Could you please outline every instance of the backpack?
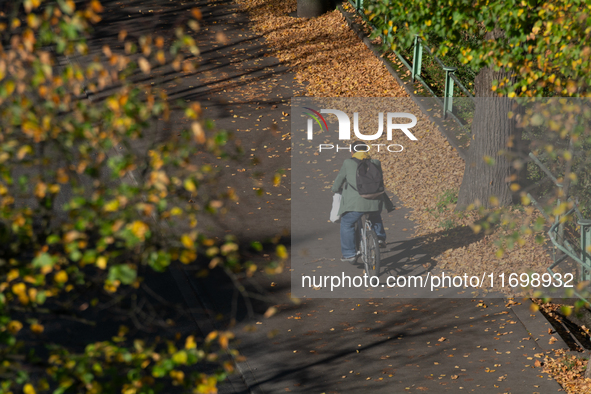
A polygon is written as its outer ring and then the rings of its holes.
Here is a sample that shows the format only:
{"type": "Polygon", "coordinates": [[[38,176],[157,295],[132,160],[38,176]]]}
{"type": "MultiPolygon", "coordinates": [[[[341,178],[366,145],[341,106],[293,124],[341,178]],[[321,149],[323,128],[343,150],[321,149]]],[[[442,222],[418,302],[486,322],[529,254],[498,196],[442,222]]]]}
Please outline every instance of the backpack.
{"type": "Polygon", "coordinates": [[[357,162],[356,180],[357,190],[351,185],[352,188],[358,192],[361,197],[374,200],[379,198],[385,191],[382,172],[378,166],[369,159],[360,160],[356,158],[352,159],[357,162]]]}

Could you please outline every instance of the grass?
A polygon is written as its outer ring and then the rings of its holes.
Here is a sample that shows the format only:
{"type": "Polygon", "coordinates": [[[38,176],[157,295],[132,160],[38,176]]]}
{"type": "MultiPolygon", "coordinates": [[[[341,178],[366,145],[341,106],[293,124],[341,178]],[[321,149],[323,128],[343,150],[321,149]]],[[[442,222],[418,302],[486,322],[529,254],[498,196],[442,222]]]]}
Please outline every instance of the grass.
{"type": "MultiPolygon", "coordinates": [[[[443,192],[438,198],[435,208],[426,208],[426,211],[431,214],[436,218],[438,218],[448,210],[453,209],[452,206],[457,203],[458,191],[454,189],[448,189],[443,192]]],[[[448,218],[439,222],[439,227],[447,231],[452,229],[457,226],[456,220],[452,218],[448,218]]],[[[458,217],[463,216],[464,212],[460,212],[458,217]]]]}
{"type": "Polygon", "coordinates": [[[439,224],[440,227],[444,230],[450,230],[456,227],[456,222],[452,219],[446,219],[448,220],[441,221],[439,224]]]}
{"type": "Polygon", "coordinates": [[[458,191],[454,189],[448,189],[441,194],[438,199],[436,206],[439,213],[442,213],[449,208],[449,206],[457,203],[458,191]]]}

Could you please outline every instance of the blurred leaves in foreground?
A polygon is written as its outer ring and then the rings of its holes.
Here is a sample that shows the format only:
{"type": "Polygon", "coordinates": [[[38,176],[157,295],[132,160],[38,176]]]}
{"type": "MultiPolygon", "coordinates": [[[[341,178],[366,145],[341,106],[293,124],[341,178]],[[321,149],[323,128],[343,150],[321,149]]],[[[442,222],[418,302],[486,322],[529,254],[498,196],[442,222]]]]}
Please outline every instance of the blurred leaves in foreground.
{"type": "MultiPolygon", "coordinates": [[[[96,0],[82,4],[69,0],[16,2],[0,24],[0,264],[0,392],[98,392],[153,393],[166,386],[183,386],[195,393],[214,393],[218,382],[233,370],[238,354],[229,348],[232,333],[214,332],[199,342],[192,336],[167,340],[158,337],[151,341],[129,338],[125,325],[110,341],[90,343],[77,353],[47,339],[38,356],[26,344],[45,331],[44,323],[66,314],[75,321],[93,324],[71,312],[72,300],[98,294],[113,301],[101,306],[97,297],[79,309],[111,307],[143,286],[145,270],[164,271],[175,261],[190,265],[202,255],[210,267],[221,266],[234,273],[242,270],[236,237],[228,236],[221,242],[202,233],[198,227],[198,215],[217,215],[224,211],[227,202],[238,199],[232,187],[215,194],[207,186],[217,181],[214,166],[195,160],[198,153],[229,160],[240,151],[229,152],[228,133],[214,130],[211,122],[202,121],[200,103],[181,103],[179,108],[173,107],[165,92],[133,80],[137,75],[148,74],[156,67],[170,65],[176,73],[195,71],[194,60],[199,51],[191,34],[199,30],[200,10],[190,9],[187,26],[177,26],[173,37],[157,36],[158,32],[137,39],[127,38],[127,31],[119,31],[117,47],[103,46],[101,53],[90,56],[87,42],[92,24],[100,22],[103,6],[96,0]],[[183,110],[190,127],[161,138],[152,126],[159,121],[167,121],[172,110],[183,110]],[[199,363],[207,364],[207,375],[189,367],[199,363]],[[84,66],[70,61],[72,56],[84,57],[84,66]]],[[[276,250],[280,261],[288,257],[284,247],[276,250]]]]}

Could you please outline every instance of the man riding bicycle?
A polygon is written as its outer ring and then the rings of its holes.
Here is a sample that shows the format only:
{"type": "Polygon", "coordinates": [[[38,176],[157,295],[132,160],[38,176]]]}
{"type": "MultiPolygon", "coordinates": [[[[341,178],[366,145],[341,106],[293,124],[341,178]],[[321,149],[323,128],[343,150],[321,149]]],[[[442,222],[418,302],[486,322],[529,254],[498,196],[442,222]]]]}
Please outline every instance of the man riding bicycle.
{"type": "Polygon", "coordinates": [[[381,194],[377,199],[371,199],[362,197],[358,192],[357,177],[357,172],[360,161],[366,159],[370,159],[373,164],[378,167],[381,173],[381,164],[379,160],[371,158],[367,151],[369,147],[366,143],[359,141],[355,141],[351,146],[352,158],[345,160],[339,173],[331,189],[333,193],[340,193],[342,189],[342,198],[338,213],[341,217],[340,231],[342,256],[341,261],[355,264],[357,257],[357,253],[355,241],[355,223],[361,218],[364,213],[369,213],[369,218],[377,235],[380,247],[385,247],[386,235],[381,216],[381,212],[385,205],[386,208],[390,213],[394,208],[391,202],[385,193],[381,194]]]}

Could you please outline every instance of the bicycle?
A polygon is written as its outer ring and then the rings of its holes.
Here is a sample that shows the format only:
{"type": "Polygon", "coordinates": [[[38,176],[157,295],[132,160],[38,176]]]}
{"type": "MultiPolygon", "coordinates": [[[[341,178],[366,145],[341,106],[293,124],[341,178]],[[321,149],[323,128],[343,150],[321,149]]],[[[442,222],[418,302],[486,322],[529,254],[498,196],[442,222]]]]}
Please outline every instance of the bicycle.
{"type": "Polygon", "coordinates": [[[380,249],[377,235],[369,218],[368,213],[364,213],[355,226],[355,236],[357,248],[357,252],[360,256],[366,271],[370,277],[379,275],[380,267],[380,249]]]}

